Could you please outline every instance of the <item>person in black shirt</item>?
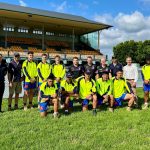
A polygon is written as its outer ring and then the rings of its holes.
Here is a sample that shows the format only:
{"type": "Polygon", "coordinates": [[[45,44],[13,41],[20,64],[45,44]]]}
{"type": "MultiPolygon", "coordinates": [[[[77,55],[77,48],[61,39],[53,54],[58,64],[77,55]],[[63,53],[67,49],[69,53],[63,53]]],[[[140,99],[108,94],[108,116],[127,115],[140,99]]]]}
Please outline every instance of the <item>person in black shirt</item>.
{"type": "Polygon", "coordinates": [[[75,57],[73,59],[73,65],[72,65],[68,68],[68,72],[71,72],[73,76],[73,78],[74,80],[81,76],[82,76],[84,71],[82,66],[79,65],[78,59],[79,58],[75,57]]]}
{"type": "Polygon", "coordinates": [[[110,77],[110,71],[109,67],[106,63],[106,59],[103,57],[101,60],[100,64],[101,65],[97,66],[96,73],[96,79],[97,79],[102,77],[102,73],[104,72],[108,72],[108,73],[110,77]]]}
{"type": "Polygon", "coordinates": [[[14,60],[11,61],[8,67],[8,75],[9,87],[9,91],[8,106],[8,111],[12,110],[11,109],[12,99],[14,92],[15,94],[15,104],[14,108],[17,109],[18,109],[18,102],[19,94],[21,93],[22,89],[22,82],[21,84],[22,79],[21,70],[22,70],[22,66],[19,60],[20,60],[20,54],[18,53],[14,53],[14,60]]]}
{"type": "Polygon", "coordinates": [[[0,112],[2,112],[2,101],[5,87],[5,76],[7,73],[7,67],[6,63],[4,63],[2,54],[0,54],[0,112]]]}
{"type": "Polygon", "coordinates": [[[112,59],[112,64],[110,64],[109,69],[110,69],[111,77],[112,77],[116,76],[116,72],[119,70],[122,70],[123,68],[123,66],[118,62],[117,58],[113,56],[112,59]]]}
{"type": "Polygon", "coordinates": [[[91,73],[91,78],[95,80],[96,70],[96,65],[95,65],[92,63],[93,61],[91,56],[88,56],[87,59],[87,63],[88,64],[84,65],[84,71],[85,73],[88,69],[91,73]]]}

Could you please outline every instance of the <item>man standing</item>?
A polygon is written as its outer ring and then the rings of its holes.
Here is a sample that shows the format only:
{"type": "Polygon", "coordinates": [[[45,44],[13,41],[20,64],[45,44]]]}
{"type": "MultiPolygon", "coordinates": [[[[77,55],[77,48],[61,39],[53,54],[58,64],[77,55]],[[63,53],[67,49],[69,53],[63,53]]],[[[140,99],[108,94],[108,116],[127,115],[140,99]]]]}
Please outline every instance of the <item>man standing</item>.
{"type": "Polygon", "coordinates": [[[147,109],[149,104],[148,103],[150,88],[150,55],[146,57],[146,63],[142,68],[142,75],[144,83],[144,88],[143,86],[144,92],[144,105],[143,109],[147,109]]]}
{"type": "Polygon", "coordinates": [[[126,59],[127,65],[123,67],[123,75],[126,80],[130,83],[132,90],[135,96],[136,97],[137,97],[136,94],[136,85],[138,78],[138,70],[136,66],[132,64],[132,58],[131,57],[127,57],[126,59]]]}
{"type": "Polygon", "coordinates": [[[55,57],[55,62],[56,63],[52,64],[52,73],[55,79],[56,83],[58,87],[59,88],[60,88],[60,84],[61,80],[65,77],[66,71],[65,66],[62,64],[61,64],[60,60],[61,62],[60,57],[61,56],[57,55],[55,57]]]}
{"type": "Polygon", "coordinates": [[[89,101],[92,101],[93,105],[93,115],[95,116],[97,113],[96,109],[97,107],[97,100],[96,89],[96,85],[95,81],[91,78],[91,72],[87,70],[84,74],[84,76],[79,79],[77,85],[78,90],[80,99],[81,99],[82,105],[82,110],[84,111],[88,110],[88,107],[89,101]]]}
{"type": "Polygon", "coordinates": [[[93,60],[91,56],[88,56],[87,59],[87,63],[88,64],[84,65],[84,72],[87,72],[85,71],[90,70],[91,72],[91,78],[95,80],[96,70],[96,65],[93,64],[93,60]]]}
{"type": "Polygon", "coordinates": [[[2,54],[0,54],[0,114],[2,111],[2,101],[5,87],[5,76],[7,73],[7,67],[6,63],[4,63],[2,54]]]}
{"type": "Polygon", "coordinates": [[[9,87],[9,91],[8,106],[8,111],[12,110],[11,109],[12,102],[12,98],[15,92],[15,102],[14,109],[18,109],[18,102],[19,94],[21,93],[22,89],[22,74],[21,76],[22,70],[22,66],[20,62],[20,54],[18,53],[14,53],[14,60],[11,61],[8,68],[8,75],[9,87]]]}
{"type": "Polygon", "coordinates": [[[73,80],[75,80],[82,76],[84,71],[82,66],[79,65],[79,62],[77,57],[74,57],[73,60],[73,66],[72,64],[69,68],[69,72],[71,72],[73,76],[73,80]]]}
{"type": "Polygon", "coordinates": [[[104,72],[108,72],[109,76],[110,74],[109,66],[106,64],[106,59],[103,57],[101,60],[100,64],[101,65],[97,66],[96,71],[96,79],[98,79],[102,77],[102,73],[104,72]]]}
{"type": "MultiPolygon", "coordinates": [[[[41,85],[43,82],[46,82],[48,77],[50,76],[51,72],[51,66],[47,61],[47,54],[42,54],[42,62],[39,63],[37,67],[38,76],[39,80],[38,86],[39,90],[41,85]]],[[[38,103],[40,99],[40,91],[38,94],[38,103]]]]}
{"type": "Polygon", "coordinates": [[[29,106],[32,110],[33,106],[32,101],[33,101],[34,91],[36,87],[36,82],[37,72],[37,68],[36,64],[33,60],[34,53],[31,51],[29,51],[28,54],[28,59],[24,61],[22,66],[23,72],[25,76],[24,91],[24,110],[27,110],[27,98],[29,98],[29,106]]]}
{"type": "Polygon", "coordinates": [[[112,58],[112,62],[109,67],[110,73],[111,73],[111,77],[112,77],[116,76],[116,72],[119,70],[122,70],[123,69],[122,65],[118,62],[117,58],[113,56],[112,58]]]}

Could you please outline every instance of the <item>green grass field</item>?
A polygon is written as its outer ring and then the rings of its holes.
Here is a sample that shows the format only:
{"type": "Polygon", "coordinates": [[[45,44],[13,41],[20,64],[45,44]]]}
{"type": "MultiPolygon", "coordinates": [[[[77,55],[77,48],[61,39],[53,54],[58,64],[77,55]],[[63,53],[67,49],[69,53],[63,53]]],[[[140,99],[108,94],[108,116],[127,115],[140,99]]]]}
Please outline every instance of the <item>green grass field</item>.
{"type": "MultiPolygon", "coordinates": [[[[105,110],[98,111],[97,117],[92,116],[92,112],[90,111],[84,113],[80,111],[81,109],[80,107],[73,113],[69,116],[62,115],[59,119],[53,119],[51,112],[48,117],[43,119],[39,117],[39,113],[37,108],[32,110],[24,111],[22,109],[9,112],[7,110],[7,102],[5,99],[3,102],[4,113],[0,114],[0,150],[18,150],[16,149],[25,150],[35,150],[39,149],[46,150],[77,150],[75,149],[84,150],[103,150],[107,149],[120,150],[150,150],[150,109],[146,110],[135,109],[131,112],[127,112],[125,107],[123,108],[117,108],[113,114],[105,110]]],[[[140,103],[144,102],[143,101],[143,94],[142,89],[138,89],[138,94],[140,103]]],[[[20,109],[22,106],[22,99],[20,99],[20,109]]]]}

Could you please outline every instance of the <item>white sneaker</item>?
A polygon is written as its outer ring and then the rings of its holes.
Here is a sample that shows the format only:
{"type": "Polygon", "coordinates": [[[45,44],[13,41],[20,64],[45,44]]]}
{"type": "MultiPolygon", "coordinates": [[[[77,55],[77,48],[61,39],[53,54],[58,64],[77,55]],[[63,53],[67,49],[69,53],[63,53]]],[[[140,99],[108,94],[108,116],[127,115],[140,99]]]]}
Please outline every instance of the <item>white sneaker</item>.
{"type": "Polygon", "coordinates": [[[112,112],[113,114],[114,110],[113,108],[109,108],[109,112],[112,112]]]}
{"type": "Polygon", "coordinates": [[[149,104],[148,103],[144,103],[144,105],[142,109],[145,109],[143,110],[148,109],[149,104]]]}
{"type": "Polygon", "coordinates": [[[127,107],[127,111],[131,111],[131,107],[127,107]]]}
{"type": "Polygon", "coordinates": [[[64,108],[64,104],[60,105],[60,108],[63,109],[64,108]]]}
{"type": "Polygon", "coordinates": [[[53,116],[55,118],[59,118],[59,113],[57,112],[56,114],[54,111],[53,116]]]}
{"type": "Polygon", "coordinates": [[[24,111],[26,111],[28,109],[27,106],[24,106],[24,111]]]}

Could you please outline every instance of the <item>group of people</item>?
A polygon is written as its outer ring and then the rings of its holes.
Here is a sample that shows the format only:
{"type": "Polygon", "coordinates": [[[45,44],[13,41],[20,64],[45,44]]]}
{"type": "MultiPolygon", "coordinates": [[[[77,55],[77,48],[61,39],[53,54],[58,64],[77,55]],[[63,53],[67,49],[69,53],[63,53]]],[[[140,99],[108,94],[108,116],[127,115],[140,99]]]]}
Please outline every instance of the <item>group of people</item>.
{"type": "MultiPolygon", "coordinates": [[[[5,75],[8,74],[9,87],[8,110],[12,110],[12,98],[15,93],[15,102],[14,109],[18,109],[18,101],[19,95],[22,90],[22,81],[23,83],[24,93],[23,100],[24,110],[31,109],[33,108],[33,103],[32,103],[35,91],[38,87],[38,94],[37,98],[38,103],[38,107],[40,111],[40,115],[43,117],[47,116],[47,111],[50,105],[54,105],[54,111],[53,116],[58,118],[59,114],[59,105],[64,111],[65,115],[70,114],[73,110],[74,103],[80,103],[82,107],[82,111],[88,110],[89,103],[92,102],[92,111],[93,115],[97,115],[97,108],[105,104],[109,107],[109,111],[112,112],[114,111],[114,107],[122,105],[123,101],[128,101],[127,108],[128,111],[131,111],[133,107],[138,105],[138,98],[136,92],[136,86],[138,78],[138,70],[136,66],[132,62],[132,57],[127,57],[126,59],[127,65],[123,67],[118,61],[116,57],[112,57],[112,63],[108,66],[105,58],[101,58],[100,65],[93,64],[92,56],[87,56],[87,64],[83,65],[79,65],[79,61],[77,57],[73,57],[73,64],[67,68],[61,63],[61,59],[59,55],[55,55],[55,61],[52,65],[47,62],[48,57],[47,54],[42,54],[42,61],[37,65],[34,61],[34,53],[29,50],[27,59],[21,65],[20,58],[20,53],[14,53],[14,59],[8,64],[4,63],[2,55],[0,53],[0,112],[2,112],[2,103],[3,95],[5,87],[5,75]]],[[[150,56],[147,56],[145,60],[146,64],[142,67],[142,71],[144,95],[144,105],[143,109],[147,109],[150,89],[150,56]]]]}

